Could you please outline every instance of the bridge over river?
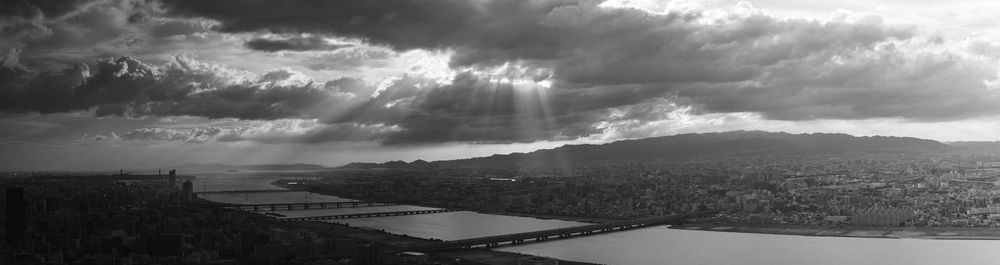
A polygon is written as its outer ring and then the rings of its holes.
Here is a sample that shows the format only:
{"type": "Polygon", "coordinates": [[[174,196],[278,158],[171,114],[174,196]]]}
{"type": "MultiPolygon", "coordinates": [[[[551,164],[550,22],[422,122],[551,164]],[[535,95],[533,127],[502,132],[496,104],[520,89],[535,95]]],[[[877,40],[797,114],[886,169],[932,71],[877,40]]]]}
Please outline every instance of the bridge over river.
{"type": "Polygon", "coordinates": [[[320,216],[298,217],[276,219],[279,221],[315,221],[337,219],[369,218],[374,217],[399,216],[407,215],[428,214],[451,212],[456,210],[440,209],[433,209],[429,210],[423,210],[401,211],[380,212],[358,213],[348,214],[332,215],[320,216]]]}
{"type": "Polygon", "coordinates": [[[485,237],[439,242],[414,246],[406,249],[408,251],[415,251],[426,252],[457,249],[467,249],[477,247],[493,248],[505,245],[514,245],[577,237],[595,234],[608,233],[645,227],[679,223],[688,219],[714,214],[720,212],[716,210],[689,213],[629,220],[587,225],[572,227],[537,231],[485,237]]]}
{"type": "Polygon", "coordinates": [[[303,210],[328,209],[346,208],[367,207],[392,206],[397,205],[393,203],[354,201],[345,201],[341,202],[320,202],[298,203],[279,203],[257,204],[230,204],[221,206],[225,208],[246,211],[260,212],[267,211],[280,211],[303,210]]]}
{"type": "MultiPolygon", "coordinates": [[[[492,248],[509,245],[516,245],[577,237],[595,234],[607,233],[668,224],[676,224],[692,218],[716,214],[719,210],[710,210],[664,216],[653,217],[594,224],[563,228],[484,237],[422,244],[409,247],[401,250],[410,251],[429,252],[447,250],[477,248],[475,247],[492,248]]],[[[282,203],[256,204],[234,204],[222,205],[220,207],[237,210],[259,212],[297,210],[346,208],[363,207],[392,206],[397,204],[391,203],[356,201],[345,201],[343,202],[282,203]]],[[[286,218],[277,219],[281,221],[314,221],[340,219],[363,218],[440,213],[454,211],[446,209],[377,212],[286,218]]]]}
{"type": "Polygon", "coordinates": [[[268,189],[266,190],[226,190],[204,191],[198,191],[194,193],[199,194],[230,194],[251,193],[275,193],[296,192],[300,192],[299,190],[277,189],[268,189]]]}

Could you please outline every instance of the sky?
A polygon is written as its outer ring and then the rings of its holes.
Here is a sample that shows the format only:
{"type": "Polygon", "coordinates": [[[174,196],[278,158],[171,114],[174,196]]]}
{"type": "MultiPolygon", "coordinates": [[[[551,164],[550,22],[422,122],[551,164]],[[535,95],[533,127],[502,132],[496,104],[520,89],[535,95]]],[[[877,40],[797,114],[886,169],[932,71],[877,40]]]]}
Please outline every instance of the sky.
{"type": "Polygon", "coordinates": [[[191,163],[310,163],[333,166],[354,162],[370,162],[453,159],[551,148],[567,144],[596,143],[676,134],[744,130],[845,133],[855,135],[909,136],[946,141],[997,141],[1000,136],[1000,17],[995,14],[1000,2],[981,0],[936,1],[660,0],[381,0],[213,0],[12,0],[0,4],[0,170],[146,169],[191,163]]]}

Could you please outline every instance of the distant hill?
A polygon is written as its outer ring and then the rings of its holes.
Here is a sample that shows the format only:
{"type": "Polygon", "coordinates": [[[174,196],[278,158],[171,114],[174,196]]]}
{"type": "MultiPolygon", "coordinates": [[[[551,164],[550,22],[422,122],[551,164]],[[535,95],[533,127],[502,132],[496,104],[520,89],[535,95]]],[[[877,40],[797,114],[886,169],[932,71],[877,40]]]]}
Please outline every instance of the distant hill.
{"type": "Polygon", "coordinates": [[[422,160],[416,160],[409,163],[402,161],[393,161],[382,163],[351,163],[338,168],[345,169],[428,169],[434,167],[433,163],[422,160]]]}
{"type": "Polygon", "coordinates": [[[948,142],[947,144],[961,150],[968,152],[974,152],[985,153],[989,154],[1000,155],[1000,141],[967,141],[963,142],[948,142]]]}
{"type": "Polygon", "coordinates": [[[324,169],[325,167],[320,165],[299,163],[295,164],[262,164],[240,165],[233,165],[214,163],[191,163],[187,164],[179,165],[176,168],[188,171],[218,171],[241,170],[315,170],[324,169]]]}
{"type": "MultiPolygon", "coordinates": [[[[421,161],[419,167],[434,166],[448,167],[486,165],[542,165],[554,163],[584,163],[596,161],[638,161],[656,159],[680,160],[723,156],[736,157],[815,155],[833,155],[855,153],[921,153],[950,151],[953,147],[937,141],[910,137],[887,137],[883,136],[859,137],[843,134],[814,133],[810,134],[792,134],[781,132],[747,131],[735,131],[731,132],[687,134],[622,141],[598,145],[570,145],[527,153],[520,153],[456,160],[429,162],[421,161]]],[[[367,168],[412,168],[416,166],[400,161],[395,161],[379,164],[362,164],[367,168]]],[[[355,163],[344,167],[359,166],[363,165],[355,163]]]]}

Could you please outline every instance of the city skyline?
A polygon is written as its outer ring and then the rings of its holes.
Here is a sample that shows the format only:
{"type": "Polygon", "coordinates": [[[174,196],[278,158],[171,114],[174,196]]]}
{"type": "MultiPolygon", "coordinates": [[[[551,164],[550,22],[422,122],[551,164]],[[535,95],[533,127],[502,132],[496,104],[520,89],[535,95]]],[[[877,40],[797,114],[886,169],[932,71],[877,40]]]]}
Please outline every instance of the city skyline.
{"type": "Polygon", "coordinates": [[[552,148],[567,144],[599,143],[676,134],[746,130],[920,137],[942,141],[1000,141],[998,76],[1000,60],[1000,20],[988,11],[1000,5],[987,1],[822,1],[818,2],[698,0],[672,1],[342,1],[316,4],[306,1],[273,1],[84,0],[78,1],[10,1],[0,5],[0,57],[0,170],[146,168],[199,162],[240,164],[311,163],[333,166],[345,163],[453,159],[552,148]]]}

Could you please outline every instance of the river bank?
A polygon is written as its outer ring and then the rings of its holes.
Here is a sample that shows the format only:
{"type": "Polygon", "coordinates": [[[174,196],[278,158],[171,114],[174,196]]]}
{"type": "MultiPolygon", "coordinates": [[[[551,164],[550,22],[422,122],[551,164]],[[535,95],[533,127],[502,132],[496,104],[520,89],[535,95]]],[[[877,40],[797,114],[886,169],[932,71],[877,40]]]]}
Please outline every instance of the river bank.
{"type": "Polygon", "coordinates": [[[876,227],[854,226],[821,226],[799,225],[757,224],[711,223],[688,223],[669,227],[673,229],[694,230],[724,232],[767,234],[833,237],[879,238],[892,239],[928,239],[951,240],[1000,240],[1000,228],[988,227],[876,227]]]}
{"type": "MultiPolygon", "coordinates": [[[[384,230],[355,226],[346,223],[309,221],[298,221],[294,222],[282,222],[277,225],[305,229],[332,237],[344,236],[364,242],[372,242],[388,248],[382,250],[383,255],[389,255],[393,252],[403,250],[414,246],[441,241],[437,240],[417,237],[401,234],[392,233],[384,230]]],[[[539,256],[510,252],[499,251],[488,249],[468,249],[462,250],[439,251],[428,253],[434,260],[443,261],[445,265],[455,263],[460,264],[505,265],[521,264],[525,259],[539,256]]],[[[346,199],[358,200],[354,198],[341,197],[334,194],[324,193],[282,185],[277,181],[271,185],[287,189],[339,197],[346,199]]],[[[597,265],[593,263],[580,262],[568,260],[552,259],[560,264],[579,265],[597,265]]],[[[198,198],[198,200],[210,204],[221,205],[226,204],[198,198]]],[[[418,206],[436,208],[445,208],[441,207],[419,205],[413,205],[418,206]]]]}
{"type": "Polygon", "coordinates": [[[594,217],[575,216],[555,215],[540,214],[530,213],[508,212],[498,212],[480,211],[476,211],[485,214],[505,215],[510,216],[527,217],[546,220],[557,220],[578,222],[587,223],[605,223],[610,222],[621,221],[623,220],[617,219],[594,217]]]}
{"type": "MultiPolygon", "coordinates": [[[[366,242],[373,242],[387,247],[391,250],[400,250],[420,245],[439,241],[404,235],[395,234],[382,230],[359,227],[336,223],[311,221],[291,222],[281,223],[285,226],[301,228],[332,236],[344,236],[366,242]]],[[[436,260],[455,262],[462,264],[507,265],[521,264],[521,260],[537,256],[486,249],[471,249],[467,250],[456,250],[427,253],[436,260]]],[[[559,259],[557,264],[578,265],[596,265],[593,263],[579,262],[559,259]]]]}
{"type": "MultiPolygon", "coordinates": [[[[387,203],[391,203],[431,208],[451,209],[459,211],[469,211],[483,214],[504,215],[508,216],[527,217],[546,220],[556,220],[589,223],[604,223],[608,222],[621,221],[620,219],[582,216],[576,216],[558,215],[531,213],[502,211],[491,211],[476,209],[471,209],[446,205],[427,204],[427,203],[407,201],[392,201],[387,203]]],[[[330,196],[335,196],[346,199],[361,201],[372,201],[367,198],[362,198],[348,197],[320,189],[312,189],[285,185],[280,179],[270,183],[274,186],[292,190],[303,191],[330,196]]]]}

